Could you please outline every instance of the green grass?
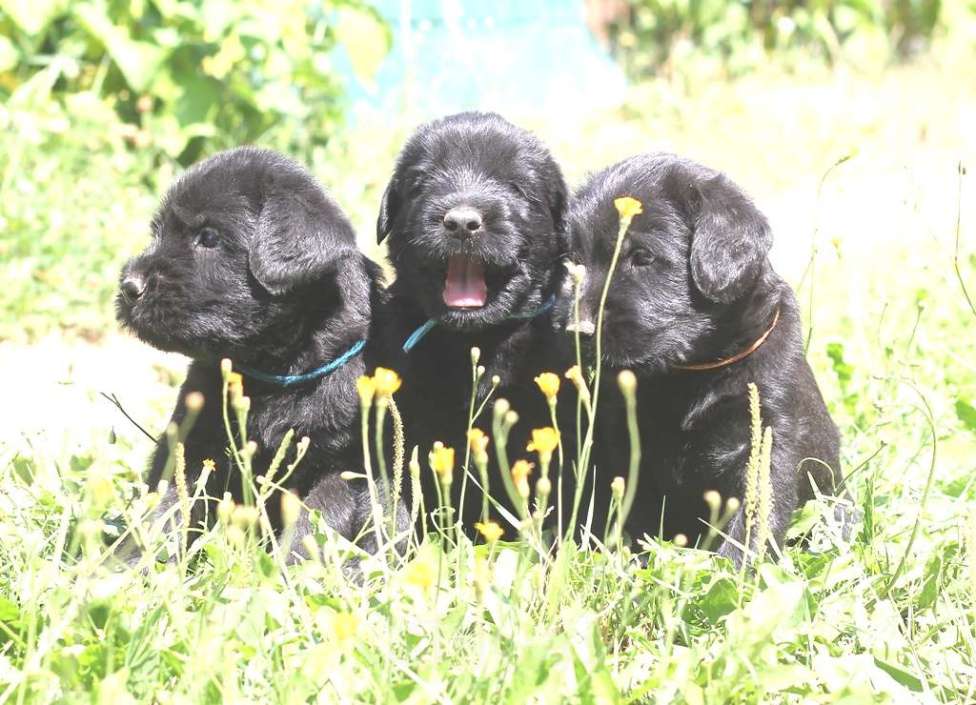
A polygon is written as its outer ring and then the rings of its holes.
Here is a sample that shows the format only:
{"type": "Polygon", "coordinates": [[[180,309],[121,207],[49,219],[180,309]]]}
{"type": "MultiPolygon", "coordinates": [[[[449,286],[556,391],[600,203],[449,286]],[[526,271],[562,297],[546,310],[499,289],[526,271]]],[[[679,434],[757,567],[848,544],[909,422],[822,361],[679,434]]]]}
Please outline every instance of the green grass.
{"type": "MultiPolygon", "coordinates": [[[[528,119],[553,145],[573,180],[619,156],[663,145],[727,170],[753,192],[776,226],[775,263],[795,285],[810,328],[809,356],[844,438],[844,465],[863,518],[850,541],[842,538],[826,499],[799,511],[793,531],[812,531],[809,549],[789,548],[746,574],[710,554],[653,541],[636,549],[648,559],[644,569],[617,552],[570,548],[545,561],[523,541],[444,548],[432,538],[399,560],[366,559],[359,581],[339,569],[343,546],[323,533],[321,559],[282,570],[270,553],[218,526],[197,542],[190,560],[133,571],[114,564],[105,546],[126,516],[138,515],[144,501],[137,486],[149,452],[148,443],[93,394],[112,379],[134,416],[154,430],[164,422],[183,363],[166,356],[135,357],[112,331],[110,300],[121,261],[143,245],[156,191],[169,180],[112,137],[89,110],[61,116],[73,127],[31,143],[21,134],[4,133],[0,214],[6,235],[0,243],[0,350],[5,395],[0,422],[0,703],[610,702],[755,703],[970,703],[976,695],[976,410],[976,364],[971,353],[974,318],[955,274],[958,161],[976,153],[960,115],[975,114],[976,80],[958,74],[948,82],[938,56],[918,66],[862,75],[845,73],[763,74],[732,83],[662,80],[637,87],[625,111],[574,117],[559,125],[528,119]],[[52,339],[76,365],[65,380],[28,365],[52,339]]],[[[368,225],[397,138],[376,140],[367,122],[315,166],[356,217],[364,244],[371,241],[368,225]],[[347,164],[368,164],[351,176],[347,164]]],[[[971,290],[976,286],[972,178],[962,184],[959,271],[971,290]]]]}

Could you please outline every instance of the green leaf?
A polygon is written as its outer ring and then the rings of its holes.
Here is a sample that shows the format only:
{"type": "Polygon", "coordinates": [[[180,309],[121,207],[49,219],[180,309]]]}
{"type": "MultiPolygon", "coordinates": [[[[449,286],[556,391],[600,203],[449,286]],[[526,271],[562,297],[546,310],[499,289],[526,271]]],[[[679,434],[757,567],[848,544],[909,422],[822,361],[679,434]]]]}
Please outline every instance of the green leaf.
{"type": "Polygon", "coordinates": [[[20,611],[18,605],[7,598],[0,596],[0,621],[9,623],[18,620],[20,615],[20,611]]]}
{"type": "Polygon", "coordinates": [[[915,692],[922,692],[922,684],[921,680],[909,672],[896,665],[884,661],[874,656],[874,662],[876,666],[890,675],[897,682],[915,692]]]}
{"type": "Polygon", "coordinates": [[[334,29],[338,42],[345,48],[356,76],[363,82],[371,82],[389,50],[389,37],[385,27],[372,14],[351,8],[341,8],[338,13],[338,19],[334,29]]]}
{"type": "Polygon", "coordinates": [[[19,58],[19,54],[11,41],[6,36],[0,36],[0,72],[4,72],[12,69],[17,65],[19,58]]]}
{"type": "Polygon", "coordinates": [[[139,93],[147,89],[166,56],[162,50],[151,44],[134,40],[130,37],[127,30],[114,24],[100,9],[88,4],[80,4],[72,8],[74,14],[86,31],[102,45],[125,78],[130,88],[139,93]]]}
{"type": "Polygon", "coordinates": [[[59,12],[63,12],[68,3],[63,0],[0,0],[0,10],[7,14],[16,25],[28,35],[35,36],[41,33],[59,12]]]}
{"type": "Polygon", "coordinates": [[[826,353],[831,360],[833,368],[837,376],[840,383],[844,385],[850,381],[852,374],[852,368],[844,359],[844,347],[842,343],[833,342],[826,345],[826,353]]]}
{"type": "Polygon", "coordinates": [[[966,401],[962,399],[957,399],[955,406],[956,414],[963,423],[966,428],[972,432],[976,433],[976,408],[966,401]]]}
{"type": "Polygon", "coordinates": [[[721,578],[712,584],[701,605],[702,612],[712,624],[717,623],[720,619],[734,610],[737,606],[738,593],[734,581],[728,578],[721,578]]]}

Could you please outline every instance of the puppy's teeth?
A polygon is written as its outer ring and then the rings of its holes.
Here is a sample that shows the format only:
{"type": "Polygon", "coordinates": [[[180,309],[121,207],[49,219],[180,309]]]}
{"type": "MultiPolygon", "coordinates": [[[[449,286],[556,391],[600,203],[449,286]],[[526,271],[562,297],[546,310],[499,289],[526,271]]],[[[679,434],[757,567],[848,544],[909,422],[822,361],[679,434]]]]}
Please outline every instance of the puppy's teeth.
{"type": "Polygon", "coordinates": [[[446,305],[452,308],[478,308],[484,306],[487,298],[487,292],[482,263],[477,259],[460,255],[450,256],[448,266],[443,293],[443,299],[446,305]]]}

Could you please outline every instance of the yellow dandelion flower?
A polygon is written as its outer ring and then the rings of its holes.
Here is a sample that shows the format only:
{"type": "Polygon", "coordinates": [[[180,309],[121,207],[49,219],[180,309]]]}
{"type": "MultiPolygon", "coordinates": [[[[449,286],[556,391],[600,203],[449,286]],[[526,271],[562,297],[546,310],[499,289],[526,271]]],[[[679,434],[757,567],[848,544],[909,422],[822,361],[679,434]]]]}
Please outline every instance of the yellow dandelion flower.
{"type": "Polygon", "coordinates": [[[339,612],[334,615],[332,621],[332,630],[334,635],[338,642],[344,643],[353,639],[359,630],[360,623],[359,619],[355,614],[347,612],[339,612]]]}
{"type": "Polygon", "coordinates": [[[546,427],[532,430],[532,439],[527,447],[527,451],[539,453],[540,459],[551,457],[553,451],[558,447],[559,441],[559,434],[557,430],[551,427],[546,427]]]}
{"type": "Polygon", "coordinates": [[[474,525],[475,529],[482,535],[489,544],[493,544],[501,538],[504,533],[503,528],[497,523],[493,521],[486,522],[476,522],[474,525]]]}
{"type": "Polygon", "coordinates": [[[614,205],[618,212],[621,219],[631,219],[635,216],[641,214],[643,211],[641,202],[629,196],[624,196],[614,200],[614,205]]]}
{"type": "Polygon", "coordinates": [[[228,390],[232,396],[239,396],[243,394],[243,377],[240,373],[234,372],[230,372],[227,376],[228,390]]]}
{"type": "Polygon", "coordinates": [[[408,585],[425,590],[429,589],[434,583],[436,578],[435,568],[432,566],[430,561],[422,559],[416,559],[403,568],[403,579],[408,585]]]}
{"type": "Polygon", "coordinates": [[[558,393],[560,385],[560,380],[558,376],[551,372],[544,372],[533,379],[547,400],[551,401],[555,399],[558,393]]]}
{"type": "Polygon", "coordinates": [[[442,481],[450,481],[453,471],[455,456],[454,449],[446,446],[440,442],[436,442],[433,447],[429,457],[429,461],[432,468],[438,475],[442,481]]]}
{"type": "Polygon", "coordinates": [[[216,464],[214,460],[210,458],[202,460],[202,466],[205,471],[213,472],[216,468],[216,464]]]}
{"type": "Polygon", "coordinates": [[[472,455],[477,456],[486,452],[487,447],[489,443],[489,437],[480,428],[471,428],[467,434],[469,446],[472,455]]]}
{"type": "Polygon", "coordinates": [[[375,393],[378,397],[390,397],[400,388],[402,381],[396,372],[390,369],[381,367],[377,367],[372,378],[374,383],[375,393]]]}
{"type": "Polygon", "coordinates": [[[513,465],[511,469],[511,473],[514,484],[519,495],[524,498],[528,497],[530,491],[527,477],[528,478],[534,466],[533,464],[525,460],[518,460],[513,465]]]}
{"type": "Polygon", "coordinates": [[[357,380],[357,390],[362,406],[366,407],[370,405],[376,391],[376,383],[373,377],[365,376],[360,376],[357,380]]]}

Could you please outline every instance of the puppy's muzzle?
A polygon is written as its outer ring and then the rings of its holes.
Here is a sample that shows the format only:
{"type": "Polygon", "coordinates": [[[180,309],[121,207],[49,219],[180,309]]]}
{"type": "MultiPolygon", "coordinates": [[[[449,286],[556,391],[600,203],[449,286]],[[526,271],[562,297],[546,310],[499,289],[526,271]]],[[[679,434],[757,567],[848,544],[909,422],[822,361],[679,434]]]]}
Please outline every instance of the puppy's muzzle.
{"type": "Polygon", "coordinates": [[[483,217],[481,212],[472,206],[462,205],[450,209],[444,216],[443,221],[444,228],[454,236],[464,238],[478,233],[482,230],[483,224],[483,217]]]}
{"type": "Polygon", "coordinates": [[[127,303],[132,304],[139,300],[145,291],[147,286],[147,278],[143,275],[136,272],[129,272],[123,278],[120,287],[122,296],[127,303]]]}

